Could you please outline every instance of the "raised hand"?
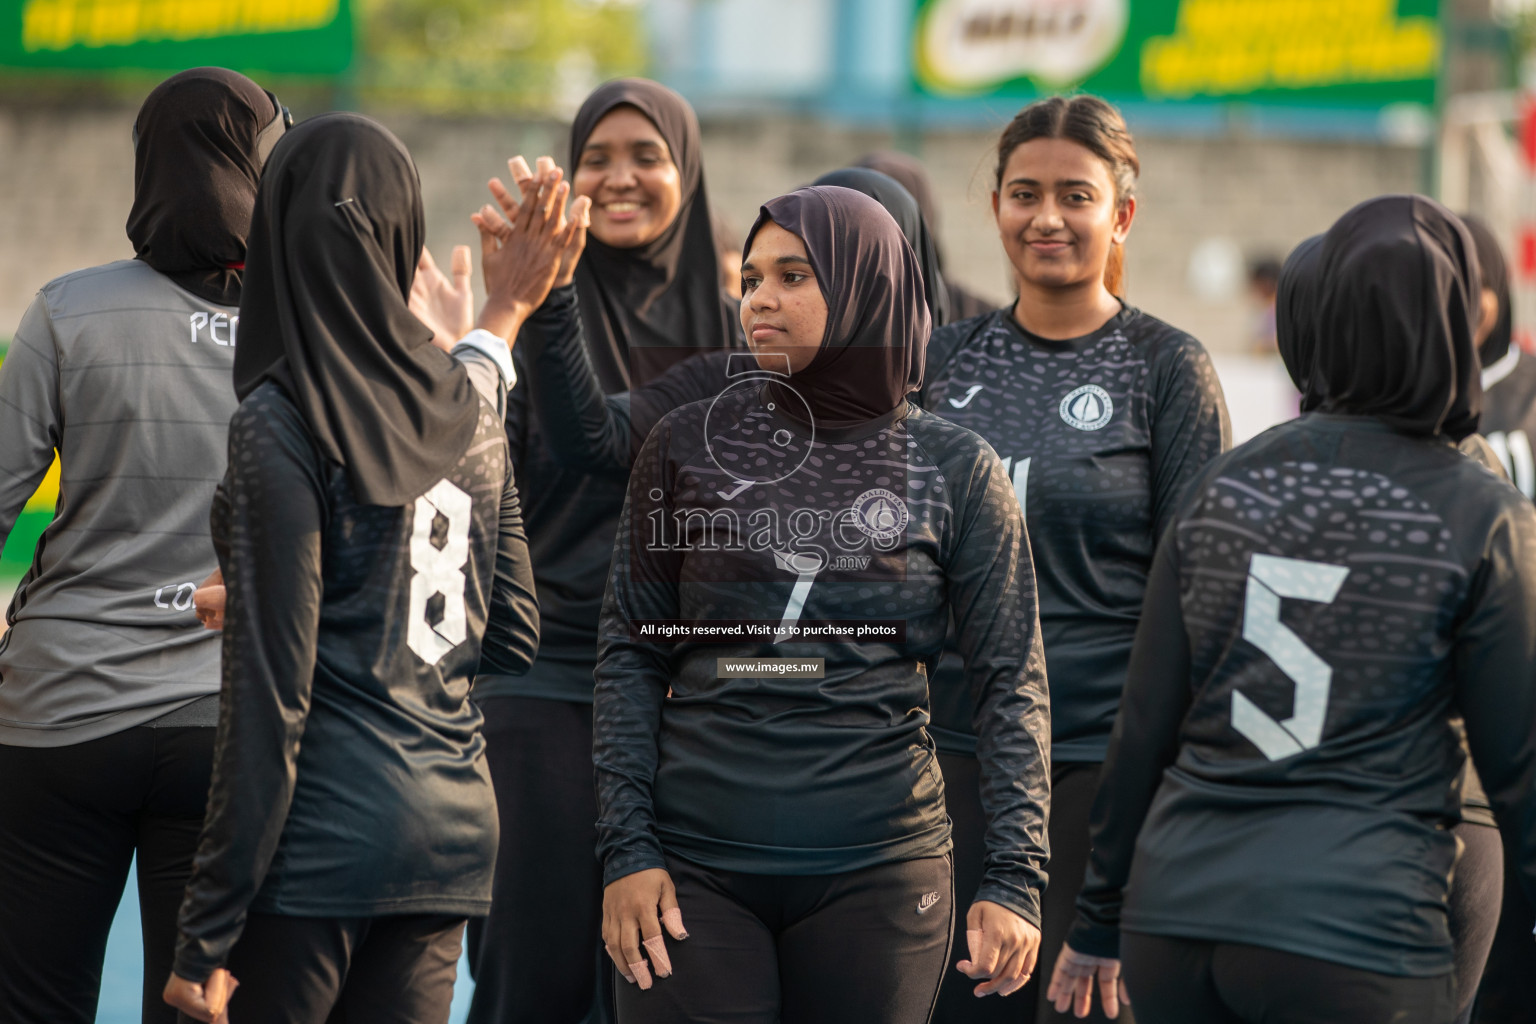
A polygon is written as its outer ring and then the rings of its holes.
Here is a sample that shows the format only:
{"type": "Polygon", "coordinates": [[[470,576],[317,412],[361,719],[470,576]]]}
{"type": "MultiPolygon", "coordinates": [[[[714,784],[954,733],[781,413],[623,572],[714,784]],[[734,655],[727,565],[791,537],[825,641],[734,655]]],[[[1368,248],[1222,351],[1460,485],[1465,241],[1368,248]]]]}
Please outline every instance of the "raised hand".
{"type": "Polygon", "coordinates": [[[452,250],[451,279],[442,273],[428,249],[423,248],[408,300],[410,311],[434,332],[433,344],[446,351],[474,327],[471,254],[468,246],[460,245],[452,250]]]}
{"type": "MultiPolygon", "coordinates": [[[[556,281],[563,254],[573,245],[571,235],[586,220],[587,201],[579,200],[573,207],[574,219],[568,224],[564,208],[569,189],[561,171],[545,158],[540,175],[527,174],[519,181],[521,201],[512,205],[516,212],[508,219],[488,203],[471,218],[481,233],[483,269],[488,297],[476,325],[510,340],[527,316],[541,304],[556,281]]],[[[528,169],[520,157],[508,163],[517,175],[528,169]]],[[[494,196],[506,188],[495,178],[490,182],[494,196]]]]}
{"type": "MultiPolygon", "coordinates": [[[[585,246],[587,230],[590,226],[590,212],[591,202],[588,197],[577,197],[566,216],[571,228],[566,246],[562,253],[554,287],[568,286],[573,280],[575,271],[585,246]]],[[[515,220],[521,205],[519,199],[498,179],[492,179],[490,188],[502,211],[509,220],[515,220]]],[[[526,193],[534,187],[536,178],[520,155],[508,161],[509,172],[520,193],[526,193]]],[[[549,156],[537,158],[536,164],[540,175],[546,175],[559,169],[549,156]]]]}

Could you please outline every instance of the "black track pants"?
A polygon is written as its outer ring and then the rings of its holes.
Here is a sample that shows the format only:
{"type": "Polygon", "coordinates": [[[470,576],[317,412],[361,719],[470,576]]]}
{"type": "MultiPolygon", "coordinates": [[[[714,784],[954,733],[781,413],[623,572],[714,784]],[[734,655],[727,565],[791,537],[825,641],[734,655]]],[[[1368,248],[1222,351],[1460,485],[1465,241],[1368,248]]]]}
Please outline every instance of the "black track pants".
{"type": "Polygon", "coordinates": [[[440,915],[402,915],[367,918],[311,918],[252,913],[229,959],[229,971],[240,984],[229,1004],[229,1024],[447,1024],[466,919],[440,915]]]}
{"type": "MultiPolygon", "coordinates": [[[[990,996],[979,1000],[972,994],[976,983],[953,970],[953,962],[966,956],[964,912],[979,885],[983,868],[985,820],[979,797],[979,763],[972,757],[940,754],[939,759],[945,780],[946,801],[953,824],[956,889],[961,911],[956,927],[955,947],[934,1020],[935,1024],[1064,1024],[1077,1018],[1057,1013],[1045,998],[1052,968],[1075,917],[1075,902],[1083,881],[1089,854],[1089,819],[1100,767],[1098,763],[1059,763],[1053,766],[1051,811],[1048,833],[1050,845],[1049,880],[1042,902],[1042,940],[1038,963],[1031,981],[1012,997],[990,996]]],[[[1117,1024],[1136,1024],[1130,1007],[1122,1007],[1117,1024]]],[[[1087,1021],[1106,1021],[1097,1001],[1087,1021]]]]}
{"type": "Polygon", "coordinates": [[[177,1014],[160,999],[173,959],[177,916],[200,833],[210,782],[214,728],[139,728],[65,747],[31,748],[0,745],[0,1022],[7,1024],[87,1024],[94,1021],[107,938],[136,852],[144,959],[143,1021],[170,1024],[177,1014]]]}
{"type": "MultiPolygon", "coordinates": [[[[1457,995],[1457,1014],[1454,1024],[1468,1024],[1472,1018],[1474,1002],[1499,922],[1504,876],[1503,848],[1498,830],[1494,827],[1472,823],[1461,823],[1454,830],[1464,847],[1449,894],[1449,923],[1455,950],[1454,971],[1457,995]]],[[[1536,978],[1530,978],[1528,992],[1536,1004],[1536,978]]]]}
{"type": "Polygon", "coordinates": [[[666,941],[674,973],[647,991],[622,980],[616,984],[619,1024],[895,1024],[925,1024],[930,1018],[949,947],[954,912],[949,856],[900,862],[832,876],[765,876],[716,871],[669,856],[668,865],[689,939],[666,941]]]}
{"type": "Polygon", "coordinates": [[[1121,953],[1126,984],[1142,1024],[1449,1024],[1455,1013],[1454,981],[1451,973],[1429,979],[1382,975],[1311,958],[1250,945],[1216,943],[1121,932],[1121,953]]]}
{"type": "Polygon", "coordinates": [[[1536,922],[1536,912],[1527,899],[1520,883],[1517,863],[1506,856],[1501,913],[1495,937],[1482,980],[1473,1019],[1479,1024],[1536,1024],[1536,941],[1532,935],[1532,927],[1536,922]]]}
{"type": "Polygon", "coordinates": [[[489,918],[471,920],[468,931],[469,961],[475,984],[469,1024],[603,1024],[612,1020],[612,977],[601,942],[601,869],[596,857],[596,802],[592,761],[592,706],[544,699],[490,697],[478,702],[485,716],[486,755],[496,795],[501,832],[489,918]]]}

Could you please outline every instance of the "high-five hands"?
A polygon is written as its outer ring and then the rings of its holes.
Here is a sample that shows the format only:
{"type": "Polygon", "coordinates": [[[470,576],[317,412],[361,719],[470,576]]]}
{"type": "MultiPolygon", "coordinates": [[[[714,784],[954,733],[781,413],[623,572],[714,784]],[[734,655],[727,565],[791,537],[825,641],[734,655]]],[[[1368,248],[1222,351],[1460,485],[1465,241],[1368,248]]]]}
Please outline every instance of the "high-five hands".
{"type": "MultiPolygon", "coordinates": [[[[585,246],[587,229],[590,225],[591,200],[587,197],[578,197],[571,207],[568,216],[575,228],[568,238],[560,257],[560,264],[554,287],[562,287],[570,284],[585,246]]],[[[538,178],[531,172],[522,157],[509,160],[509,172],[525,200],[531,188],[545,177],[563,173],[548,156],[537,158],[538,178]]],[[[510,219],[515,219],[519,209],[518,197],[514,196],[499,179],[492,179],[489,186],[503,213],[510,219]]]]}
{"type": "Polygon", "coordinates": [[[648,869],[622,877],[604,888],[602,935],[606,950],[625,980],[647,991],[653,986],[652,972],[658,978],[667,978],[673,973],[663,934],[663,927],[676,941],[688,938],[677,901],[675,888],[668,872],[662,869],[648,869]]]}
{"type": "Polygon", "coordinates": [[[1064,946],[1055,964],[1047,995],[1058,1013],[1065,1013],[1070,1005],[1076,1018],[1084,1018],[1090,1013],[1094,985],[1096,980],[1106,1018],[1117,1019],[1121,1004],[1130,1004],[1124,981],[1120,976],[1121,963],[1118,959],[1088,956],[1077,952],[1069,946],[1064,946]]]}
{"type": "Polygon", "coordinates": [[[162,994],[163,1000],[190,1018],[210,1024],[228,1024],[228,1003],[240,983],[225,968],[218,968],[203,984],[195,983],[173,973],[169,978],[162,994]]]}
{"type": "Polygon", "coordinates": [[[433,344],[447,352],[473,328],[475,319],[471,281],[473,269],[469,245],[458,245],[451,252],[451,279],[443,274],[428,249],[423,248],[408,300],[410,311],[434,332],[433,344]]]}
{"type": "Polygon", "coordinates": [[[1005,996],[1011,995],[1027,983],[1035,968],[1041,937],[1040,930],[1007,907],[988,901],[975,901],[967,914],[967,936],[970,959],[957,962],[957,970],[973,979],[983,981],[973,989],[978,998],[996,993],[1005,996]]]}
{"type": "Polygon", "coordinates": [[[590,200],[579,196],[566,216],[565,205],[570,189],[558,167],[547,157],[538,159],[540,172],[535,176],[521,156],[509,160],[509,169],[522,194],[517,202],[498,178],[488,183],[502,210],[486,205],[471,217],[481,235],[482,265],[488,300],[475,325],[509,340],[555,285],[573,248],[578,254],[585,241],[585,226],[589,218],[590,200]]]}

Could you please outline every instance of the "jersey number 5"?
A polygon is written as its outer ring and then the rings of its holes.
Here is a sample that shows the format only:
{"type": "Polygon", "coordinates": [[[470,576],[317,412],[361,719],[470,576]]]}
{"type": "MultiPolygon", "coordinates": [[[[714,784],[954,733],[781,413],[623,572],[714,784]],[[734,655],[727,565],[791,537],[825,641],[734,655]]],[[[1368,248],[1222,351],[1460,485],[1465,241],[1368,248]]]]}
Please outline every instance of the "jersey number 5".
{"type": "Polygon", "coordinates": [[[471,523],[472,498],[445,478],[416,500],[413,507],[413,528],[409,544],[410,562],[412,569],[407,645],[427,664],[435,664],[467,638],[465,598],[466,578],[463,569],[469,554],[468,536],[471,523]],[[441,547],[434,543],[434,533],[442,538],[441,547]],[[441,599],[440,614],[436,613],[437,597],[441,599]]]}
{"type": "Polygon", "coordinates": [[[1281,598],[1299,599],[1328,604],[1333,602],[1350,570],[1325,563],[1254,553],[1251,558],[1244,611],[1243,638],[1269,657],[1296,684],[1292,716],[1279,723],[1240,692],[1233,691],[1232,718],[1234,728],[1253,743],[1270,760],[1280,760],[1316,746],[1321,740],[1331,686],[1332,668],[1280,620],[1281,598]]]}

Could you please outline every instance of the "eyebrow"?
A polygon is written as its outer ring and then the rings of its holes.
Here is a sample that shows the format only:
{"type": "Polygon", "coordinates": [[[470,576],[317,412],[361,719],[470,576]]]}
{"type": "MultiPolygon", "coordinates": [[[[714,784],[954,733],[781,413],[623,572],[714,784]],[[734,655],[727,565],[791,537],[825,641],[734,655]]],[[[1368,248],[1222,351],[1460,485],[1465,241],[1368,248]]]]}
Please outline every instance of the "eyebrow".
{"type": "MultiPolygon", "coordinates": [[[[1073,187],[1080,187],[1093,188],[1097,187],[1093,182],[1081,179],[1070,179],[1055,183],[1056,188],[1073,187]]],[[[1020,177],[1009,181],[1007,187],[1012,187],[1016,185],[1025,185],[1039,187],[1041,183],[1035,179],[1020,177]]]]}
{"type": "MultiPolygon", "coordinates": [[[[648,147],[660,150],[664,147],[662,142],[651,139],[643,139],[627,144],[634,148],[648,147]]],[[[611,148],[614,144],[606,142],[588,142],[582,149],[583,153],[594,150],[605,151],[611,148]]]]}
{"type": "MultiPolygon", "coordinates": [[[[811,266],[810,261],[805,257],[790,254],[778,257],[774,260],[774,264],[779,266],[790,265],[803,265],[809,267],[811,266]]],[[[743,273],[749,270],[756,270],[754,262],[748,261],[743,263],[742,268],[743,273]]]]}

